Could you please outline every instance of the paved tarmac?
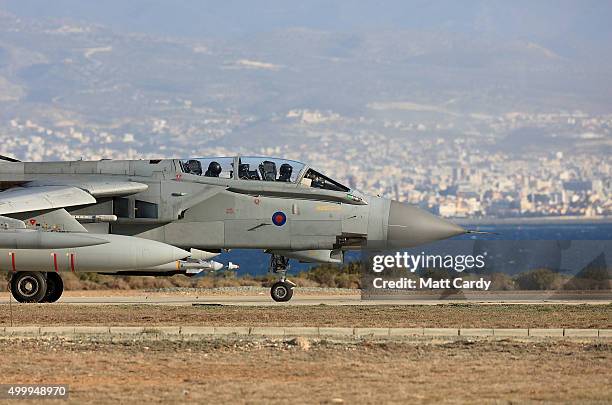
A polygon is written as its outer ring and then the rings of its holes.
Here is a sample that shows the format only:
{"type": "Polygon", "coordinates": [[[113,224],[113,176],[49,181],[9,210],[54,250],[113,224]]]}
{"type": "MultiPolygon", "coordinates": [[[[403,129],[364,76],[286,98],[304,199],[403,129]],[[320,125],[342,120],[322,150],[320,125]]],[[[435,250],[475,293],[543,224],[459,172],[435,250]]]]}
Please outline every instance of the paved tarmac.
{"type": "MultiPolygon", "coordinates": [[[[57,303],[72,304],[90,304],[94,305],[109,304],[142,304],[165,305],[231,305],[254,306],[279,305],[357,305],[367,303],[361,300],[359,295],[318,295],[294,296],[291,301],[284,303],[278,303],[273,301],[269,295],[177,295],[173,294],[165,295],[156,294],[122,295],[113,295],[104,296],[82,296],[68,295],[61,298],[57,303]]],[[[4,304],[8,303],[9,297],[5,294],[0,295],[0,304],[4,304]]]]}
{"type": "MultiPolygon", "coordinates": [[[[278,303],[273,301],[268,294],[252,295],[201,295],[191,294],[187,295],[171,294],[164,295],[157,293],[128,294],[124,295],[115,294],[109,295],[96,294],[79,296],[79,292],[68,292],[57,302],[67,304],[89,304],[93,305],[122,304],[182,305],[221,305],[254,306],[305,305],[429,305],[459,303],[505,304],[509,303],[518,304],[610,304],[612,300],[581,300],[573,299],[561,300],[557,299],[545,300],[532,300],[526,299],[518,300],[496,301],[439,299],[374,299],[362,300],[360,295],[356,294],[352,295],[301,295],[297,292],[290,301],[285,303],[278,303]]],[[[0,304],[9,304],[9,299],[8,293],[0,293],[0,304]]]]}

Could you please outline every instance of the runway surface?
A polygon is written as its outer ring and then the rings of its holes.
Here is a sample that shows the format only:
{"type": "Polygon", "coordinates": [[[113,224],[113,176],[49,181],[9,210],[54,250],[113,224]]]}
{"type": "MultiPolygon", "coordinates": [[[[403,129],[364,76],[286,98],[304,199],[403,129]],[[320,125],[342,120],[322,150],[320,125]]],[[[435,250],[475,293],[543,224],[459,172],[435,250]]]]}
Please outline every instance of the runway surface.
{"type": "MultiPolygon", "coordinates": [[[[360,296],[332,295],[295,297],[290,301],[286,303],[278,303],[272,300],[268,295],[262,296],[231,295],[227,296],[203,296],[151,295],[142,294],[144,295],[124,296],[84,296],[86,297],[72,296],[62,297],[57,303],[72,304],[90,304],[94,305],[105,304],[141,304],[164,305],[213,305],[217,304],[224,305],[259,306],[288,305],[357,305],[368,303],[367,301],[361,301],[360,296]]],[[[8,297],[3,296],[0,303],[8,303],[8,297]]]]}
{"type": "MultiPolygon", "coordinates": [[[[122,304],[179,305],[223,305],[246,306],[283,306],[318,305],[430,305],[460,303],[478,303],[495,305],[500,304],[564,304],[573,305],[582,304],[605,305],[612,303],[612,300],[592,300],[568,299],[532,300],[528,299],[500,301],[472,300],[434,299],[362,299],[359,294],[323,294],[301,295],[297,292],[290,301],[283,303],[274,302],[266,292],[256,295],[225,294],[221,295],[173,294],[166,294],[139,292],[129,292],[122,294],[115,291],[106,295],[102,292],[67,292],[57,303],[95,305],[122,304]]],[[[9,298],[8,293],[0,293],[0,304],[9,304],[9,298]]]]}

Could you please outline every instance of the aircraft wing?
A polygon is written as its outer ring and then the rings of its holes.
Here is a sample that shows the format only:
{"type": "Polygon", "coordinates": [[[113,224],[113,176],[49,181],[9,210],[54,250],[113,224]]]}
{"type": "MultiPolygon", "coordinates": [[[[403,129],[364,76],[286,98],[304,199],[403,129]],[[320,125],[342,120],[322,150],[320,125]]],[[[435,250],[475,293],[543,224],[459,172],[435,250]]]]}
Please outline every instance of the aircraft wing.
{"type": "Polygon", "coordinates": [[[149,187],[143,183],[124,181],[97,181],[56,183],[32,181],[21,187],[16,187],[0,192],[0,215],[35,211],[48,210],[82,205],[95,204],[98,197],[123,196],[145,191],[149,187]]]}
{"type": "Polygon", "coordinates": [[[92,204],[96,203],[96,199],[89,193],[79,188],[71,186],[36,186],[34,187],[17,187],[0,192],[0,215],[25,212],[47,210],[82,205],[92,204]]]}
{"type": "Polygon", "coordinates": [[[47,181],[42,182],[36,181],[32,181],[25,186],[28,188],[32,188],[44,186],[67,186],[80,189],[88,193],[94,197],[111,197],[124,196],[146,191],[149,187],[143,183],[127,181],[103,180],[89,181],[63,181],[59,182],[47,181]]]}

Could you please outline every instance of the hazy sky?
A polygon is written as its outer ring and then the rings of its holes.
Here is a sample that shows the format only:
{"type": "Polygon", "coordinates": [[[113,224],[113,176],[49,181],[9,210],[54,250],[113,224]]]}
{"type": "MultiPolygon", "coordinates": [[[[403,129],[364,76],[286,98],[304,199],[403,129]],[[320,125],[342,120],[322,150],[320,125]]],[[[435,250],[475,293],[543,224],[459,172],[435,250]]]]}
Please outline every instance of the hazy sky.
{"type": "MultiPolygon", "coordinates": [[[[260,86],[247,94],[269,94],[248,105],[256,111],[277,101],[277,94],[300,98],[299,105],[316,104],[320,107],[343,111],[365,107],[374,94],[379,98],[419,98],[419,88],[422,102],[438,102],[451,98],[453,93],[470,94],[469,100],[500,97],[501,102],[487,103],[504,111],[523,107],[610,110],[612,58],[612,0],[569,0],[398,0],[376,1],[336,0],[287,1],[283,0],[256,1],[146,0],[0,0],[0,8],[34,24],[97,23],[110,27],[117,32],[140,32],[163,37],[188,37],[211,46],[210,60],[193,56],[190,47],[184,55],[179,48],[157,45],[154,51],[140,45],[141,58],[149,58],[148,68],[156,56],[166,61],[180,60],[188,63],[182,67],[175,63],[156,63],[145,82],[159,90],[175,89],[183,93],[216,94],[215,88],[193,88],[194,79],[227,82],[226,95],[235,93],[230,90],[240,79],[242,88],[260,86]],[[269,62],[277,70],[226,70],[232,58],[269,62]],[[345,64],[323,62],[330,57],[343,59],[345,64]],[[312,80],[310,84],[300,83],[305,76],[312,80]],[[193,76],[189,69],[207,73],[193,76]]],[[[18,79],[31,78],[29,86],[47,98],[69,85],[77,77],[67,69],[35,66],[32,71],[21,72],[18,79]],[[44,91],[51,83],[57,84],[57,91],[44,91]],[[50,69],[45,77],[35,69],[50,69]]],[[[63,60],[65,51],[78,52],[81,45],[67,40],[52,49],[35,38],[27,47],[51,56],[50,60],[63,60]]],[[[121,48],[119,39],[108,58],[117,58],[121,48]]],[[[137,83],[142,77],[126,72],[130,85],[137,83]]],[[[25,36],[17,41],[23,45],[30,38],[25,36]]],[[[125,69],[128,57],[118,65],[125,69]]],[[[8,44],[15,40],[7,33],[8,44]]]]}
{"type": "Polygon", "coordinates": [[[210,2],[198,0],[107,0],[103,1],[83,0],[0,0],[0,6],[18,15],[31,16],[65,17],[92,21],[110,25],[118,29],[181,36],[218,36],[246,34],[298,26],[314,29],[344,31],[378,29],[396,29],[439,30],[466,32],[482,32],[494,35],[552,41],[570,36],[590,41],[604,42],[612,39],[612,2],[605,0],[576,1],[560,0],[473,0],[469,1],[443,0],[392,0],[382,1],[328,0],[294,1],[277,0],[261,1],[243,1],[231,0],[210,2]]]}

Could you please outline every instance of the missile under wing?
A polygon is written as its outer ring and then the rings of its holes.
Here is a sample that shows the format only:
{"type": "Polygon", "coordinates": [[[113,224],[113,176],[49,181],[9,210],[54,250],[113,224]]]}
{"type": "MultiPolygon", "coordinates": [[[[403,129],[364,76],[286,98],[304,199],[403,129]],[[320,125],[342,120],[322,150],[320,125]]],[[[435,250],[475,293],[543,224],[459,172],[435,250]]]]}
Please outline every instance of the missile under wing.
{"type": "MultiPolygon", "coordinates": [[[[0,269],[13,272],[12,291],[19,301],[52,301],[58,298],[62,283],[59,273],[65,271],[82,271],[109,272],[157,266],[187,258],[191,255],[188,251],[157,241],[129,236],[106,234],[91,234],[66,208],[85,206],[97,203],[96,197],[121,196],[146,190],[147,185],[134,182],[89,182],[82,184],[72,181],[65,184],[40,184],[36,182],[27,182],[0,192],[0,269]]],[[[94,221],[100,218],[113,218],[113,216],[93,216],[94,221]]]]}

